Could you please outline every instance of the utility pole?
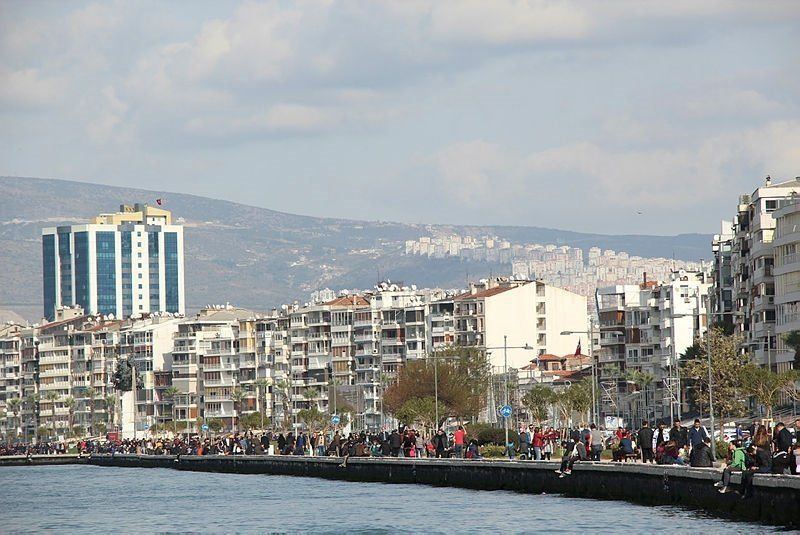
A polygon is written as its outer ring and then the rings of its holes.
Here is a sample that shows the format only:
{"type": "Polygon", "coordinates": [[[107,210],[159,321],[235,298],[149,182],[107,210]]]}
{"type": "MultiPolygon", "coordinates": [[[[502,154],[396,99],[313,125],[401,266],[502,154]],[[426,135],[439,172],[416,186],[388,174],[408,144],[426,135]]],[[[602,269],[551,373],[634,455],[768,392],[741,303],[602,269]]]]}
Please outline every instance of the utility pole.
{"type": "MultiPolygon", "coordinates": [[[[504,347],[503,345],[504,353],[504,388],[505,392],[504,397],[504,403],[507,407],[509,403],[508,396],[508,377],[507,354],[507,335],[504,335],[504,347]]],[[[504,417],[505,439],[505,444],[507,448],[509,442],[509,438],[508,417],[504,417]]]]}

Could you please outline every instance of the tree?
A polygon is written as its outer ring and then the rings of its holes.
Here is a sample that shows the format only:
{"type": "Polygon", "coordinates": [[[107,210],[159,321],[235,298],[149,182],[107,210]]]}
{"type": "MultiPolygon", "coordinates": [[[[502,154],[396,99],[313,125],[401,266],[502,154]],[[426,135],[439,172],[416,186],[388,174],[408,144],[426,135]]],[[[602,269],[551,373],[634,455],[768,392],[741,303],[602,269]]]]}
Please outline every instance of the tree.
{"type": "Polygon", "coordinates": [[[626,371],[625,375],[626,381],[635,385],[642,393],[644,420],[649,420],[649,416],[647,396],[649,387],[655,382],[655,377],[653,374],[634,369],[626,371]]]}
{"type": "Polygon", "coordinates": [[[246,392],[242,389],[237,387],[232,390],[231,396],[236,414],[236,415],[232,420],[232,426],[234,433],[238,430],[236,421],[237,417],[240,417],[241,411],[242,402],[246,396],[246,392]]]}
{"type": "Polygon", "coordinates": [[[282,425],[282,429],[289,429],[291,422],[291,413],[289,405],[290,397],[290,383],[286,379],[282,379],[274,383],[275,392],[279,394],[281,398],[281,403],[283,420],[282,425]]]}
{"type": "Polygon", "coordinates": [[[263,430],[265,426],[266,404],[267,398],[266,394],[267,394],[270,383],[270,381],[266,379],[259,379],[254,383],[257,389],[258,403],[259,401],[261,420],[261,424],[260,428],[263,430]]]}
{"type": "Polygon", "coordinates": [[[746,393],[755,398],[756,402],[764,406],[766,410],[766,418],[772,418],[773,409],[779,402],[781,393],[798,400],[798,393],[794,383],[800,378],[800,373],[796,370],[788,370],[783,372],[775,373],[750,362],[741,371],[741,381],[746,393]]]}
{"type": "Polygon", "coordinates": [[[19,415],[22,405],[22,400],[19,398],[12,398],[7,401],[6,406],[6,410],[13,415],[12,424],[14,428],[14,436],[16,436],[16,431],[17,427],[21,427],[21,425],[13,425],[19,421],[19,415]]]}
{"type": "Polygon", "coordinates": [[[117,396],[113,394],[109,394],[104,397],[104,402],[106,407],[107,415],[107,421],[108,425],[113,427],[115,419],[116,406],[118,400],[117,396]]]}
{"type": "Polygon", "coordinates": [[[77,401],[73,397],[69,396],[63,399],[64,406],[68,409],[68,428],[70,431],[73,430],[74,424],[74,415],[77,405],[77,401]]]}
{"type": "Polygon", "coordinates": [[[211,431],[217,433],[221,431],[224,427],[223,421],[218,418],[209,418],[206,423],[211,431]]]}
{"type": "MultiPolygon", "coordinates": [[[[438,375],[438,395],[440,420],[448,417],[465,418],[477,418],[486,403],[486,393],[490,370],[485,352],[472,348],[454,347],[435,352],[427,359],[407,361],[399,371],[396,382],[385,389],[382,397],[384,408],[389,412],[396,415],[406,402],[412,399],[435,398],[435,379],[438,375]]],[[[435,424],[441,425],[441,421],[435,424]]]]}
{"type": "Polygon", "coordinates": [[[796,371],[800,371],[800,331],[794,330],[789,332],[784,335],[783,339],[786,345],[792,348],[795,352],[793,362],[793,369],[796,371]]]}
{"type": "Polygon", "coordinates": [[[319,428],[323,426],[326,419],[324,413],[320,411],[318,407],[314,405],[312,408],[300,410],[297,415],[298,419],[305,424],[306,428],[310,430],[319,428]]]}
{"type": "MultiPolygon", "coordinates": [[[[395,416],[403,423],[410,425],[417,423],[421,424],[424,428],[433,428],[436,423],[436,403],[434,398],[429,396],[422,398],[413,398],[408,400],[395,412],[395,416]]],[[[445,406],[439,403],[440,414],[448,412],[445,406]]]]}
{"type": "Polygon", "coordinates": [[[170,400],[171,404],[171,411],[174,431],[177,435],[176,411],[175,402],[177,398],[181,393],[177,387],[171,386],[165,390],[164,389],[163,395],[165,399],[170,400]]]}
{"type": "MultiPolygon", "coordinates": [[[[746,411],[743,401],[742,371],[749,362],[749,356],[745,353],[740,353],[741,339],[740,335],[726,335],[724,330],[720,327],[711,327],[698,342],[703,347],[711,352],[711,377],[713,389],[713,402],[715,415],[719,417],[720,434],[722,434],[725,419],[743,415],[746,411]]],[[[693,398],[697,403],[702,399],[708,399],[709,383],[709,367],[707,358],[695,358],[684,363],[681,372],[683,376],[694,380],[695,387],[691,392],[693,398]]]]}
{"type": "Polygon", "coordinates": [[[59,398],[58,394],[53,391],[48,391],[44,396],[45,400],[51,402],[52,433],[54,437],[57,434],[56,429],[56,407],[55,403],[59,398]]]}
{"type": "Polygon", "coordinates": [[[88,398],[89,402],[89,420],[88,431],[90,436],[94,436],[94,427],[95,405],[98,393],[97,390],[91,387],[89,387],[84,389],[84,395],[88,398]]]}
{"type": "Polygon", "coordinates": [[[588,414],[592,403],[592,388],[590,380],[588,378],[570,385],[554,393],[553,402],[559,410],[564,422],[569,422],[574,412],[580,413],[582,417],[588,414]]]}
{"type": "Polygon", "coordinates": [[[258,428],[261,422],[261,416],[257,413],[250,413],[243,415],[239,418],[239,422],[242,428],[246,430],[258,428]]]}
{"type": "Polygon", "coordinates": [[[555,401],[555,392],[548,386],[536,384],[525,395],[522,400],[524,405],[530,412],[532,418],[540,427],[543,421],[547,420],[549,413],[549,409],[555,401]]]}

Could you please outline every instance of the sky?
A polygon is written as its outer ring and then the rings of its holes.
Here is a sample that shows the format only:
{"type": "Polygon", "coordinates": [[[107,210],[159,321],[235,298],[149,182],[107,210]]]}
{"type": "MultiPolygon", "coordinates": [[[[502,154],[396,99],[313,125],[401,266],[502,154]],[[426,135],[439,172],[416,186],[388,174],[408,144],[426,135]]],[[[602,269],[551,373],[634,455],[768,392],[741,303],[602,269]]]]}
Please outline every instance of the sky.
{"type": "Polygon", "coordinates": [[[307,215],[423,223],[526,225],[605,233],[718,233],[719,220],[734,215],[738,194],[752,192],[769,174],[776,182],[800,176],[800,0],[613,1],[519,0],[181,2],[4,1],[0,5],[0,175],[57,178],[196,194],[307,215]]]}

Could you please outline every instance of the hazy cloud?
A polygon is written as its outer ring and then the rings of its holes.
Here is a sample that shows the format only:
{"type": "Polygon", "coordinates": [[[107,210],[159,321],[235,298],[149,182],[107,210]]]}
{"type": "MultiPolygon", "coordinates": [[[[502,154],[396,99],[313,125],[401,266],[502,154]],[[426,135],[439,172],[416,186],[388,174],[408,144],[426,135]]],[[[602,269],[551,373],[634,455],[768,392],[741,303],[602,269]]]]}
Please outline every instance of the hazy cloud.
{"type": "Polygon", "coordinates": [[[799,3],[792,0],[753,3],[748,0],[676,0],[672,2],[547,0],[395,0],[384,2],[305,0],[297,2],[270,1],[170,3],[152,2],[4,3],[0,14],[0,173],[58,176],[68,170],[75,179],[161,187],[167,174],[173,186],[289,211],[353,217],[337,210],[365,191],[394,191],[407,202],[399,209],[380,203],[360,202],[359,217],[464,222],[539,224],[618,232],[633,224],[639,231],[706,230],[718,217],[728,217],[739,189],[751,190],[764,174],[788,178],[799,173],[797,68],[799,3]],[[632,205],[660,211],[665,198],[687,208],[678,218],[626,219],[632,205]],[[582,207],[565,222],[556,216],[569,204],[582,207]],[[315,198],[313,183],[335,184],[315,198]],[[597,219],[598,202],[602,211],[616,210],[614,218],[597,219]]]}

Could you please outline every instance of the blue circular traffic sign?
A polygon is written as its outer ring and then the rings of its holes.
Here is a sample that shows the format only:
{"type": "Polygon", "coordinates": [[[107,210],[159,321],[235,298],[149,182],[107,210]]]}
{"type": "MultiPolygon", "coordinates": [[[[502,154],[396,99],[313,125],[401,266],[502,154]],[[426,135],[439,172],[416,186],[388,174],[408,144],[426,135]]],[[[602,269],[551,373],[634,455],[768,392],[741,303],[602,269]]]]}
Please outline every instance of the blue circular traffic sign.
{"type": "Polygon", "coordinates": [[[334,425],[338,425],[340,423],[341,419],[339,415],[332,415],[331,419],[331,423],[334,425]]]}
{"type": "Polygon", "coordinates": [[[209,427],[207,424],[203,424],[201,427],[202,430],[204,431],[208,431],[209,427]]]}
{"type": "Polygon", "coordinates": [[[510,417],[513,413],[513,408],[509,405],[503,405],[498,409],[498,413],[503,417],[506,418],[510,417]]]}

